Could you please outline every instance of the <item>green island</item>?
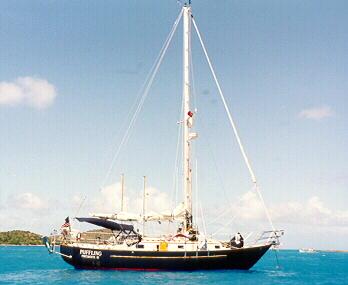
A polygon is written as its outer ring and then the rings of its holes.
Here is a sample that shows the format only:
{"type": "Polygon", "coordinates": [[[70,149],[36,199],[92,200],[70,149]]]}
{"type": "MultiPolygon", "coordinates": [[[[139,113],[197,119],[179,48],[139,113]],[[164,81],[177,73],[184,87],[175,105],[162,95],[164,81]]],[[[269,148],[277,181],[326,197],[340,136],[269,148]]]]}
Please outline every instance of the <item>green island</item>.
{"type": "Polygon", "coordinates": [[[29,231],[15,230],[11,230],[13,231],[1,232],[0,233],[0,245],[42,245],[42,236],[38,234],[29,231]]]}

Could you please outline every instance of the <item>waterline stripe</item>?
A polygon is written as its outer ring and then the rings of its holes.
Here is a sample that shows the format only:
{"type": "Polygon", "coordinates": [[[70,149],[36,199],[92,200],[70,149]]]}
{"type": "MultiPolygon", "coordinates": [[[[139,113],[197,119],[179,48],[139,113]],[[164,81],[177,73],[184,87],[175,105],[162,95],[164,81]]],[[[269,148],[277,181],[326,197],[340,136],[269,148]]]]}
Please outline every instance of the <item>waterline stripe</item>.
{"type": "Polygon", "coordinates": [[[203,256],[135,256],[117,255],[110,255],[111,258],[130,258],[149,259],[178,259],[185,258],[183,259],[192,258],[214,258],[225,257],[228,255],[221,255],[203,256]]]}

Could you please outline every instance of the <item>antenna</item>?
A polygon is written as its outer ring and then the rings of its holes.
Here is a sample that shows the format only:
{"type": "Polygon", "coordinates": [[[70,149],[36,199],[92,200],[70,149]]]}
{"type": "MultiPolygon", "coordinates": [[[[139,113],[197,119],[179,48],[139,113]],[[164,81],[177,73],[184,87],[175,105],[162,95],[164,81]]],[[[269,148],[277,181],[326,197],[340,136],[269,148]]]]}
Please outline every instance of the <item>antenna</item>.
{"type": "Polygon", "coordinates": [[[145,236],[145,215],[146,199],[146,176],[143,176],[143,236],[145,236]]]}

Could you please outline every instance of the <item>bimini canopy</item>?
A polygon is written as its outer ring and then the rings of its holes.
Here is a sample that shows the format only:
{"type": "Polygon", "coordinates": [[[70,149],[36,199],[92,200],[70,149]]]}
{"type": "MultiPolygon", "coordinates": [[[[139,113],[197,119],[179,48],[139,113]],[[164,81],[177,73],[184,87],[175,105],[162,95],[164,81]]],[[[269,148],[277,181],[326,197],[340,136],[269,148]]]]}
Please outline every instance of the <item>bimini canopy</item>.
{"type": "Polygon", "coordinates": [[[85,222],[96,225],[102,227],[112,230],[126,232],[124,231],[130,232],[134,232],[134,228],[133,225],[121,224],[105,219],[98,218],[92,217],[79,217],[81,218],[76,217],[76,219],[80,222],[85,222]]]}

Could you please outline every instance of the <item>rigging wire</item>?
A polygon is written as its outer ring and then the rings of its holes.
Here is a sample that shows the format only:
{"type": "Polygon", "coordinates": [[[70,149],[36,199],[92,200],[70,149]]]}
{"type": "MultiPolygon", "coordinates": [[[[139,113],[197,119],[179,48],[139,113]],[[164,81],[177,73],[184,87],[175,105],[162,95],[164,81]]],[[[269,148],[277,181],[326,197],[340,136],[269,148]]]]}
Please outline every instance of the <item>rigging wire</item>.
{"type": "Polygon", "coordinates": [[[223,104],[231,125],[233,130],[240,149],[245,162],[248,169],[255,189],[264,207],[265,212],[273,231],[275,230],[272,220],[261,193],[258,187],[256,177],[253,170],[249,159],[242,143],[235,123],[230,112],[229,108],[227,104],[221,88],[216,76],[214,69],[211,62],[204,44],[200,33],[194,18],[192,16],[192,21],[198,37],[204,53],[210,69],[214,79],[219,92],[219,94],[223,104]]]}
{"type": "MultiPolygon", "coordinates": [[[[224,229],[225,229],[232,224],[238,215],[238,210],[236,213],[227,224],[223,224],[223,227],[220,228],[214,233],[211,235],[213,236],[220,232],[224,229]]],[[[242,198],[241,196],[237,202],[237,205],[241,202],[242,198]]]]}
{"type": "Polygon", "coordinates": [[[77,216],[81,209],[87,198],[86,194],[85,196],[84,194],[83,198],[82,198],[80,203],[74,216],[74,217],[78,217],[77,216]]]}
{"type": "MultiPolygon", "coordinates": [[[[150,89],[152,85],[154,79],[160,66],[175,32],[182,16],[184,10],[181,10],[173,25],[171,30],[166,39],[156,59],[147,76],[138,93],[137,99],[135,102],[139,101],[133,115],[127,128],[115,153],[105,176],[98,190],[102,190],[106,183],[110,175],[116,161],[120,153],[122,148],[127,142],[129,138],[131,130],[133,127],[148,95],[150,89]]],[[[76,217],[87,199],[87,195],[85,195],[81,201],[75,215],[76,217]]],[[[133,110],[137,103],[134,103],[130,110],[133,110]]],[[[130,116],[128,114],[127,118],[130,116]]]]}
{"type": "MultiPolygon", "coordinates": [[[[221,187],[223,191],[224,199],[227,200],[227,204],[232,204],[229,197],[226,192],[226,188],[221,175],[219,171],[218,170],[218,165],[216,159],[216,157],[208,137],[205,138],[207,138],[207,142],[208,148],[211,154],[215,169],[217,170],[217,174],[220,184],[221,187]]],[[[194,69],[191,48],[192,50],[192,45],[190,45],[190,55],[191,73],[192,91],[193,103],[195,107],[196,108],[198,104],[198,98],[195,85],[194,69]]],[[[217,217],[213,220],[216,221],[223,216],[227,215],[229,213],[231,209],[223,209],[223,211],[219,213],[217,217]]],[[[200,121],[204,130],[205,128],[204,120],[204,116],[200,116],[201,120],[200,121]]],[[[212,222],[208,222],[207,225],[212,224],[212,222]]],[[[237,204],[242,200],[240,198],[237,204]]]]}
{"type": "Polygon", "coordinates": [[[150,73],[150,75],[143,93],[142,94],[140,101],[134,113],[127,129],[115,154],[111,162],[111,164],[103,181],[100,188],[104,187],[106,182],[110,175],[110,174],[123,146],[127,141],[130,135],[131,130],[133,127],[143,106],[153,82],[155,77],[164,57],[175,32],[183,12],[181,11],[178,16],[173,25],[172,29],[169,34],[161,50],[154,68],[150,73]]]}
{"type": "MultiPolygon", "coordinates": [[[[226,188],[222,177],[220,172],[218,171],[219,169],[215,153],[208,135],[204,137],[206,140],[206,145],[211,156],[214,168],[215,168],[217,176],[218,181],[219,179],[220,186],[222,189],[222,190],[224,197],[228,204],[231,204],[230,198],[227,194],[226,192],[226,188]]],[[[201,118],[200,123],[201,124],[203,129],[207,129],[204,120],[204,116],[202,115],[199,117],[201,118]]]]}
{"type": "Polygon", "coordinates": [[[191,92],[194,109],[196,110],[197,104],[196,96],[196,92],[194,76],[194,71],[192,55],[192,44],[189,45],[190,53],[189,51],[190,63],[190,68],[192,87],[192,92],[191,92]]]}
{"type": "MultiPolygon", "coordinates": [[[[230,205],[232,204],[229,197],[226,192],[226,188],[220,173],[218,170],[218,165],[216,159],[216,157],[208,137],[206,137],[207,139],[207,145],[209,150],[211,154],[215,169],[217,170],[217,175],[223,191],[225,201],[226,200],[227,200],[227,204],[230,205]]],[[[190,45],[190,59],[191,69],[190,67],[191,72],[192,92],[193,102],[195,107],[197,107],[198,98],[195,86],[194,71],[191,49],[192,45],[190,45]]],[[[213,220],[213,221],[208,222],[207,225],[209,225],[218,220],[222,217],[226,215],[233,209],[230,208],[226,208],[228,209],[223,209],[213,220]]],[[[204,120],[204,116],[200,116],[201,120],[200,121],[204,130],[205,128],[204,120]]],[[[237,201],[237,205],[241,202],[241,198],[237,201]]]]}
{"type": "MultiPolygon", "coordinates": [[[[198,163],[196,158],[195,163],[195,183],[194,187],[195,191],[195,201],[198,201],[198,163]]],[[[196,205],[195,210],[195,217],[198,217],[198,208],[196,205]]]]}
{"type": "MultiPolygon", "coordinates": [[[[193,105],[195,106],[195,110],[196,110],[198,99],[197,92],[196,92],[193,61],[192,56],[192,50],[191,52],[192,45],[190,45],[190,61],[191,69],[190,67],[191,73],[192,91],[193,105]]],[[[219,172],[217,170],[218,177],[226,200],[227,200],[228,204],[230,204],[229,198],[226,194],[226,190],[221,176],[219,172]]],[[[208,149],[209,149],[212,155],[213,160],[215,168],[216,169],[218,169],[215,156],[210,143],[208,139],[207,141],[208,145],[208,149]]],[[[223,209],[222,213],[223,215],[218,215],[218,217],[220,217],[224,215],[228,213],[231,209],[223,209]]],[[[201,119],[200,121],[203,127],[204,130],[205,128],[202,115],[201,117],[200,115],[201,119]]],[[[196,201],[198,201],[197,195],[198,189],[198,183],[196,183],[196,201]]],[[[197,206],[196,215],[198,218],[198,208],[197,206]]],[[[197,168],[197,160],[196,161],[196,168],[197,168]]],[[[211,224],[211,222],[210,221],[207,225],[211,224]]],[[[197,175],[197,169],[196,170],[196,177],[197,175]]],[[[196,179],[197,181],[197,176],[196,179]]],[[[214,221],[216,220],[215,218],[214,221]]]]}
{"type": "MultiPolygon", "coordinates": [[[[175,209],[174,208],[177,204],[177,190],[178,185],[179,159],[179,152],[181,139],[182,131],[182,123],[180,122],[178,122],[178,129],[177,138],[176,153],[174,169],[173,174],[173,183],[172,188],[173,186],[172,192],[172,196],[171,198],[172,204],[174,200],[175,201],[173,206],[175,206],[171,208],[175,209]]],[[[182,118],[183,116],[183,97],[182,95],[181,106],[180,114],[179,118],[182,118]]]]}
{"type": "MultiPolygon", "coordinates": [[[[189,46],[189,59],[190,69],[189,67],[191,79],[191,84],[192,88],[190,93],[192,98],[192,104],[193,102],[195,117],[197,114],[196,94],[194,75],[194,72],[192,56],[192,43],[190,43],[189,46]]],[[[196,148],[193,148],[193,155],[196,159],[194,169],[195,167],[195,184],[194,188],[195,192],[195,200],[197,203],[198,199],[198,164],[196,152],[196,148]]],[[[198,205],[196,202],[195,216],[198,217],[198,205]]]]}
{"type": "Polygon", "coordinates": [[[232,211],[233,208],[226,208],[224,209],[218,214],[217,215],[214,219],[208,222],[207,225],[209,225],[213,224],[219,220],[224,216],[228,214],[231,210],[232,211]]]}
{"type": "Polygon", "coordinates": [[[204,236],[207,236],[207,234],[205,220],[204,216],[201,202],[199,202],[201,215],[203,227],[204,232],[204,236]]]}

